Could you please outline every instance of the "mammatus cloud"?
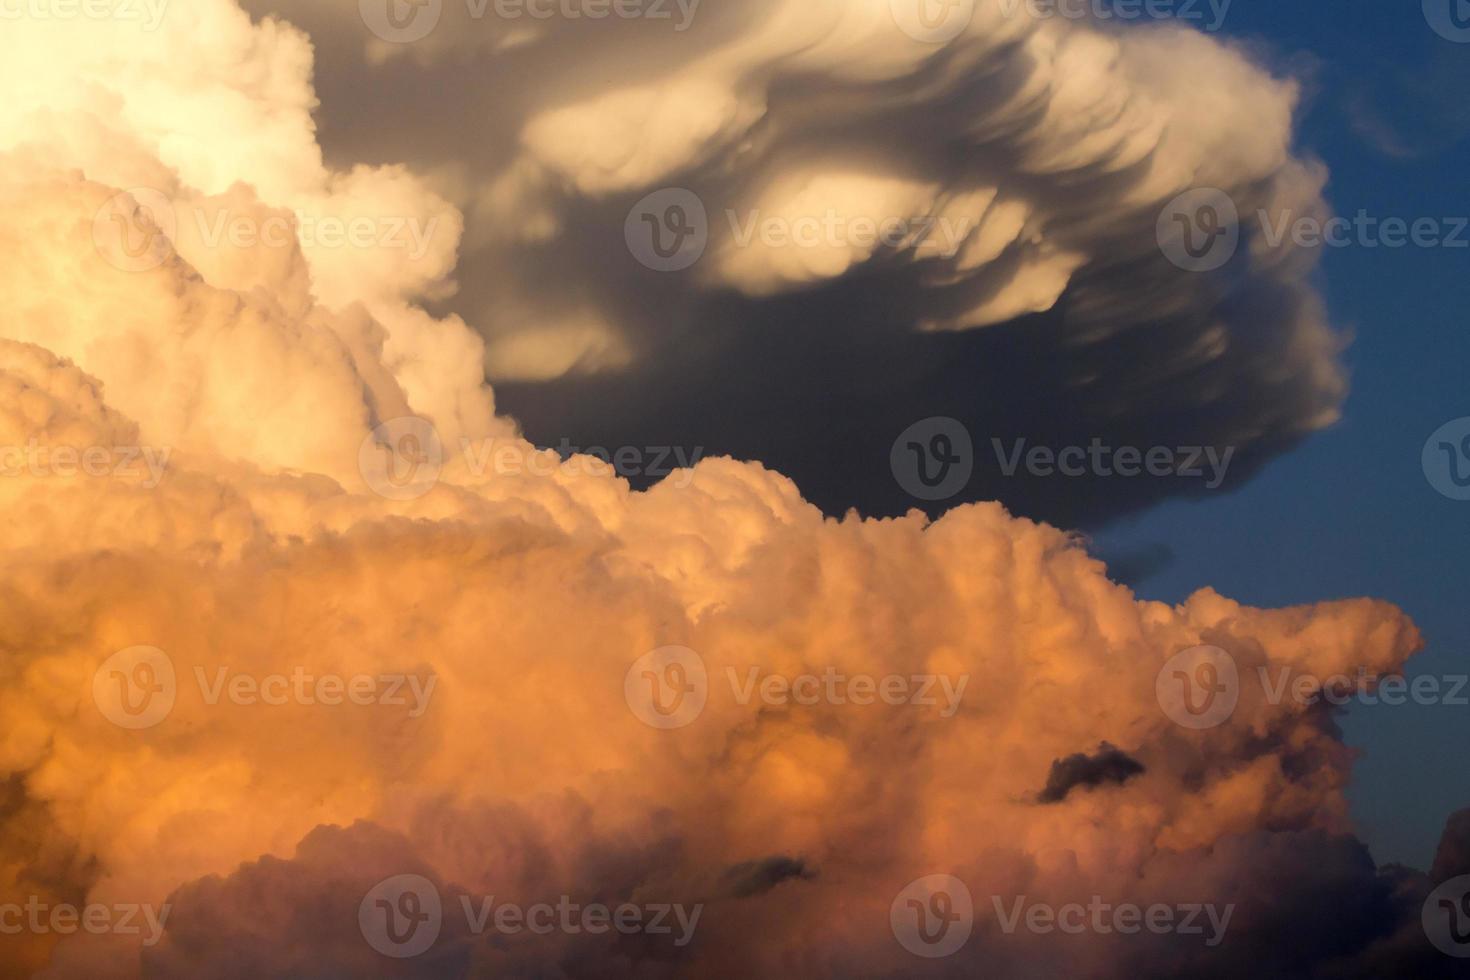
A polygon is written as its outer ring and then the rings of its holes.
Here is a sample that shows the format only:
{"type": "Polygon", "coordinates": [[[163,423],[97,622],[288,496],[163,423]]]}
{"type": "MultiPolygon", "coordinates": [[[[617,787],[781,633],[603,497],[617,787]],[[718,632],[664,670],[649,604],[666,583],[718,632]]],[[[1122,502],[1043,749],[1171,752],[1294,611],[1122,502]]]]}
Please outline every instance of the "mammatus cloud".
{"type": "MultiPolygon", "coordinates": [[[[1229,652],[1243,671],[1270,664],[1313,675],[1398,672],[1420,641],[1401,611],[1371,599],[1258,611],[1205,589],[1177,607],[1136,600],[1072,536],[987,503],[887,520],[824,517],[786,477],[757,463],[713,458],[647,491],[523,443],[481,379],[486,342],[461,319],[424,312],[455,273],[461,215],[417,170],[324,162],[313,138],[310,43],[282,20],[252,21],[224,0],[196,0],[145,32],[126,22],[21,20],[0,36],[8,100],[1,132],[0,404],[4,569],[0,577],[0,923],[5,975],[24,976],[909,975],[929,961],[936,973],[1223,974],[1245,962],[1264,975],[1358,976],[1386,963],[1450,971],[1417,919],[1431,888],[1465,873],[1463,821],[1453,823],[1432,878],[1374,866],[1346,819],[1350,757],[1327,711],[1242,690],[1228,724],[1190,729],[1161,709],[1155,682],[1177,652],[1205,643],[1229,652]],[[1014,927],[1017,903],[1097,903],[1212,907],[1217,944],[1188,933],[1045,935],[1014,927]],[[968,941],[943,960],[915,957],[904,897],[933,874],[961,880],[974,898],[968,941]],[[1081,772],[1101,744],[1138,765],[1123,781],[1081,772]],[[521,466],[475,465],[491,440],[521,466]]],[[[589,195],[658,175],[691,152],[675,139],[615,160],[577,158],[553,113],[530,153],[537,181],[552,172],[589,195]]],[[[859,30],[847,47],[878,83],[914,66],[882,60],[859,30]]],[[[706,141],[729,140],[743,112],[734,104],[707,127],[706,141]]],[[[752,56],[723,55],[738,79],[752,56]]]]}
{"type": "Polygon", "coordinates": [[[951,501],[998,498],[1013,511],[1075,527],[1172,495],[1204,492],[1200,482],[1170,478],[1046,480],[999,470],[990,440],[1045,445],[1208,446],[1237,455],[1226,486],[1238,485],[1268,458],[1334,420],[1346,390],[1337,336],[1310,281],[1312,251],[1248,236],[1232,262],[1209,273],[1180,270],[1159,250],[1158,219],[1178,194],[1209,186],[1230,194],[1242,214],[1322,214],[1323,167],[1293,150],[1297,85],[1256,64],[1245,52],[1178,21],[1141,25],[1034,13],[1047,5],[999,0],[920,5],[919,0],[769,0],[700,5],[684,31],[674,18],[535,18],[512,4],[442,3],[419,8],[422,39],[394,44],[365,27],[356,1],[251,0],[251,9],[300,19],[318,42],[323,146],[343,160],[407,160],[467,215],[460,291],[445,303],[486,336],[486,366],[503,402],[540,444],[687,446],[764,462],[791,476],[826,511],[901,514],[916,501],[895,484],[886,465],[892,440],[914,421],[941,415],[970,428],[980,466],[951,501]],[[936,36],[917,17],[938,11],[947,19],[936,36]]]}

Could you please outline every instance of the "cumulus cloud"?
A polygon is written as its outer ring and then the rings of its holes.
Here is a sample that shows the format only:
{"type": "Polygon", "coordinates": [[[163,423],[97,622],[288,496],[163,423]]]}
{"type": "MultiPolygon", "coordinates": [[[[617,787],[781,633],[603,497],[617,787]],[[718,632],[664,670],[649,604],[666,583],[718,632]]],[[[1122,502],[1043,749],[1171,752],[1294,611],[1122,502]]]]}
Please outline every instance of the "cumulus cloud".
{"type": "MultiPolygon", "coordinates": [[[[280,19],[252,20],[226,0],[197,0],[148,33],[122,22],[22,20],[2,36],[1,229],[0,441],[7,451],[0,598],[0,908],[8,976],[902,975],[918,962],[889,929],[896,896],[923,875],[955,875],[974,891],[974,938],[936,971],[1088,969],[1114,976],[1257,961],[1285,976],[1300,965],[1438,959],[1405,917],[1424,880],[1376,869],[1351,832],[1343,794],[1353,758],[1326,712],[1243,689],[1230,722],[1210,731],[1181,727],[1158,704],[1155,680],[1172,655],[1203,642],[1230,652],[1243,672],[1270,665],[1313,674],[1398,671],[1420,645],[1416,629],[1396,607],[1366,599],[1261,611],[1205,589],[1177,607],[1137,600],[1070,534],[985,503],[891,519],[825,516],[788,477],[759,463],[713,457],[642,492],[587,459],[538,452],[494,406],[482,334],[445,308],[464,229],[449,174],[365,155],[344,164],[317,150],[309,38],[280,19]],[[1066,943],[1007,930],[994,897],[1084,903],[1097,894],[1114,903],[1235,903],[1237,924],[1217,949],[1185,936],[1094,935],[1066,943]],[[637,910],[638,929],[487,930],[498,904],[637,910]],[[419,922],[431,893],[442,911],[435,940],[411,958],[374,947],[369,917],[389,910],[419,922]],[[159,930],[79,927],[50,911],[139,908],[159,930]],[[1138,769],[1102,793],[1078,749],[1102,743],[1138,769]],[[693,718],[629,692],[674,676],[701,704],[693,718]],[[408,251],[373,220],[435,230],[408,251]],[[1048,806],[1035,796],[1058,759],[1065,771],[1048,806]],[[466,447],[508,452],[515,465],[488,466],[466,447]],[[32,906],[48,910],[39,927],[7,928],[32,906]]],[[[469,213],[523,205],[546,244],[583,214],[718,153],[749,156],[776,206],[810,206],[774,163],[792,133],[870,111],[912,113],[956,84],[994,104],[958,132],[1005,144],[1029,187],[1144,166],[1112,191],[1138,208],[1215,167],[1280,190],[1290,93],[1229,51],[1172,31],[1132,40],[978,22],[974,44],[941,56],[878,40],[878,6],[765,13],[738,4],[712,22],[754,33],[710,36],[695,68],[642,60],[649,88],[590,103],[576,93],[603,66],[577,63],[469,213]],[[1255,145],[1169,125],[1115,95],[1179,45],[1247,86],[1255,145]],[[1058,95],[1023,66],[1074,59],[1106,84],[1058,95]],[[656,70],[705,85],[700,118],[651,83],[656,70]],[[567,138],[582,125],[640,128],[621,148],[567,138]],[[830,79],[813,102],[792,94],[783,71],[830,79]],[[751,105],[788,120],[763,137],[751,105]]],[[[960,275],[968,299],[1036,306],[1088,236],[1088,207],[1051,204],[998,271],[987,246],[938,266],[885,256],[901,276],[960,275]]],[[[1327,334],[1303,327],[1268,381],[1299,400],[1268,405],[1286,429],[1319,419],[1335,377],[1327,334]]],[[[773,289],[788,303],[819,278],[880,260],[850,251],[813,265],[709,265],[713,290],[773,289]]],[[[870,175],[815,185],[947,207],[975,173],[891,175],[892,158],[876,153],[870,175]]],[[[586,304],[641,357],[646,349],[594,275],[560,298],[586,304]]],[[[389,73],[457,63],[450,31],[418,52],[373,55],[389,73]]],[[[529,319],[542,324],[535,267],[511,263],[529,319]]],[[[1168,392],[1173,376],[1155,362],[1124,365],[1168,392]]],[[[505,56],[540,46],[533,36],[496,42],[505,56]]]]}

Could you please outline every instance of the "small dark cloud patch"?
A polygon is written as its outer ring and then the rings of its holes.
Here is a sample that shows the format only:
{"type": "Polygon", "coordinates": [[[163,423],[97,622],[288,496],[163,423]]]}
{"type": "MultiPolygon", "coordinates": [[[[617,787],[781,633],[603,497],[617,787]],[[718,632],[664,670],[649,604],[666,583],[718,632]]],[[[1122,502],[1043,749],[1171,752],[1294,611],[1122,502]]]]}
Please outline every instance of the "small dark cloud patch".
{"type": "Polygon", "coordinates": [[[1123,784],[1130,778],[1145,771],[1145,767],[1132,757],[1104,741],[1094,755],[1078,753],[1053,762],[1047,782],[1038,799],[1041,804],[1060,803],[1076,786],[1095,787],[1108,783],[1123,784]]]}
{"type": "Polygon", "coordinates": [[[733,866],[725,872],[724,879],[729,896],[736,898],[746,898],[765,894],[784,881],[792,879],[810,880],[816,876],[816,871],[808,867],[804,860],[781,855],[777,855],[758,861],[743,862],[733,866]]]}

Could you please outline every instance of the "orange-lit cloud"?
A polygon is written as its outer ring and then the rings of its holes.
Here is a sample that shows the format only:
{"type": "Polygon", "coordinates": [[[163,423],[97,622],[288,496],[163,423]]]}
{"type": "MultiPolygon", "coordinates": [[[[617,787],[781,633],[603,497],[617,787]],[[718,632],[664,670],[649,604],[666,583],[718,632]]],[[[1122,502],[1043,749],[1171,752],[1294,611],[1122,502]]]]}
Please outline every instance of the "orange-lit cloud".
{"type": "MultiPolygon", "coordinates": [[[[1114,935],[1068,945],[1004,933],[989,895],[1068,901],[1240,903],[1246,950],[1270,937],[1254,898],[1284,887],[1303,908],[1348,888],[1366,919],[1390,902],[1348,824],[1344,792],[1353,758],[1325,713],[1244,687],[1228,725],[1191,730],[1161,708],[1155,682],[1170,657],[1202,643],[1225,649],[1243,672],[1282,665],[1313,675],[1399,671],[1420,640],[1401,611],[1370,599],[1259,611],[1205,589],[1177,607],[1135,599],[1069,534],[979,503],[928,519],[825,518],[788,479],[755,463],[711,458],[642,494],[584,461],[555,462],[522,441],[482,380],[486,341],[464,321],[424,311],[452,287],[463,217],[426,177],[392,166],[331,167],[316,147],[308,38],[280,20],[253,21],[225,0],[173,5],[155,32],[117,23],[27,21],[5,27],[0,74],[11,97],[0,111],[0,445],[17,451],[0,483],[5,530],[0,578],[0,904],[169,908],[158,935],[50,927],[0,937],[13,976],[584,975],[597,969],[648,975],[903,975],[917,962],[889,932],[890,905],[909,881],[938,872],[962,877],[976,894],[974,940],[944,967],[1122,971],[1192,957],[1165,940],[1130,945],[1114,935]],[[562,933],[491,942],[451,920],[426,959],[388,960],[366,943],[357,918],[363,894],[394,875],[421,875],[453,910],[461,898],[701,907],[692,943],[562,933]],[[677,674],[703,708],[662,728],[630,692],[630,667],[667,646],[692,651],[677,674]],[[467,451],[495,439],[524,465],[486,469],[467,451]],[[397,454],[425,452],[433,486],[403,483],[397,454]],[[421,418],[411,450],[393,419],[421,418]]],[[[797,62],[857,64],[880,77],[911,67],[912,53],[873,41],[867,21],[808,49],[802,19],[784,7],[755,40],[715,51],[690,87],[631,91],[538,116],[506,172],[536,188],[560,181],[589,191],[639,185],[746,134],[765,43],[784,36],[797,62]],[[631,147],[585,137],[627,117],[646,137],[631,147]]],[[[1134,203],[1162,198],[1217,166],[1282,187],[1291,93],[1216,44],[1171,33],[1115,43],[1046,30],[1012,42],[1096,76],[1100,94],[1180,44],[1254,87],[1250,121],[1263,135],[1223,159],[1209,123],[1071,92],[1049,111],[1017,172],[1045,171],[1064,147],[1126,163],[1144,145],[1164,148],[1134,203]]],[[[1077,243],[1039,235],[987,303],[1008,315],[1049,304],[1077,243]]],[[[854,253],[797,269],[751,254],[712,266],[725,285],[760,291],[849,266],[854,253]]],[[[849,178],[818,169],[806,184],[830,199],[895,195],[939,207],[924,183],[849,178]]],[[[1348,945],[1307,923],[1305,944],[1325,957],[1355,954],[1379,936],[1348,945]]],[[[532,206],[502,180],[478,206],[532,206]]],[[[977,190],[974,212],[999,227],[1005,207],[977,190]]],[[[807,207],[773,180],[771,209],[807,207]]],[[[1322,391],[1337,390],[1335,367],[1313,355],[1322,391]]],[[[958,261],[980,263],[991,247],[973,238],[958,261]]]]}

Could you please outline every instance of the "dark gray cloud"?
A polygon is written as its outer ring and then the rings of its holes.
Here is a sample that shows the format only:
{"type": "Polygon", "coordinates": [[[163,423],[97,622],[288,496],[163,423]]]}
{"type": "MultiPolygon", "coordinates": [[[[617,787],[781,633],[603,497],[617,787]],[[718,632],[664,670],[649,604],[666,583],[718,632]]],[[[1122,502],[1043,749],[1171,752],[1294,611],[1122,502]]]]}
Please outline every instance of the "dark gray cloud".
{"type": "Polygon", "coordinates": [[[1103,742],[1094,754],[1078,753],[1053,762],[1046,784],[1037,799],[1044,804],[1062,802],[1075,787],[1092,788],[1108,784],[1122,785],[1129,779],[1146,771],[1144,765],[1109,743],[1103,742]]]}
{"type": "Polygon", "coordinates": [[[1313,260],[1288,244],[1270,248],[1247,226],[1236,258],[1211,274],[1178,269],[1159,249],[1156,226],[1171,198],[1192,186],[1222,187],[1247,219],[1257,209],[1321,212],[1316,166],[1291,156],[1293,87],[1204,35],[1168,27],[1118,32],[1086,22],[1005,17],[979,4],[971,32],[947,46],[916,46],[891,23],[864,22],[860,31],[826,6],[776,6],[792,23],[783,35],[749,3],[710,6],[682,34],[636,23],[547,22],[525,43],[505,43],[519,22],[464,16],[454,3],[430,39],[381,52],[347,5],[253,0],[254,12],[277,11],[309,28],[317,39],[320,137],[329,160],[403,162],[435,178],[468,218],[457,293],[434,308],[460,314],[489,341],[487,368],[501,408],[521,421],[530,440],[546,446],[676,446],[759,461],[791,477],[825,511],[888,515],[990,498],[1025,516],[1085,527],[1169,497],[1228,491],[1334,417],[1346,391],[1336,337],[1308,278],[1313,260]],[[825,209],[841,216],[938,217],[973,231],[955,256],[937,248],[815,248],[740,244],[741,230],[764,218],[822,218],[825,209]],[[1029,447],[1206,448],[1232,456],[1218,483],[1202,477],[1008,471],[1003,460],[1021,439],[1029,447]],[[960,420],[976,447],[971,478],[955,496],[932,502],[910,496],[888,468],[892,443],[910,424],[936,415],[960,420]],[[693,267],[667,273],[642,266],[625,242],[625,221],[642,198],[667,186],[690,190],[709,213],[709,246],[693,267]],[[1206,107],[1185,93],[1213,88],[1236,94],[1206,107]]]}

